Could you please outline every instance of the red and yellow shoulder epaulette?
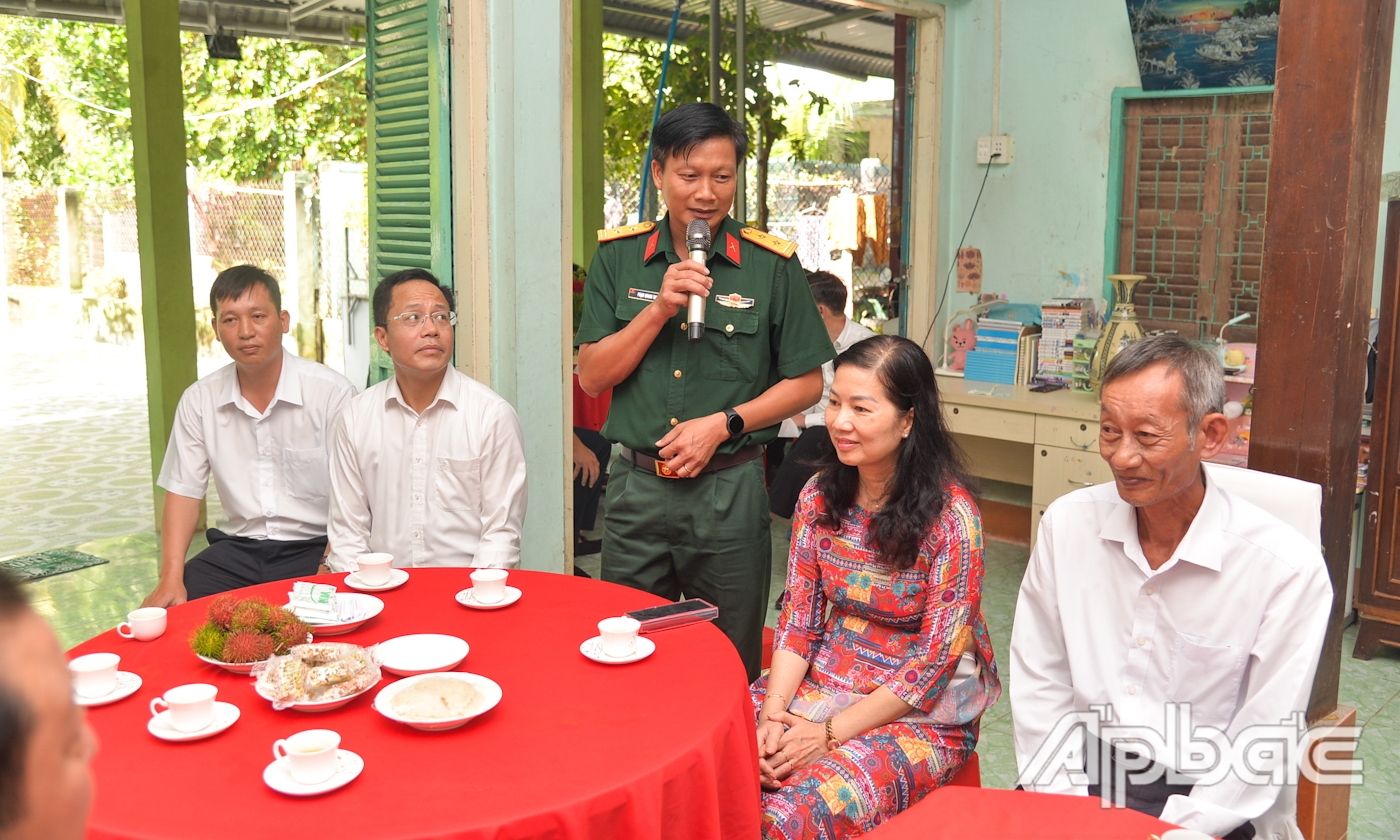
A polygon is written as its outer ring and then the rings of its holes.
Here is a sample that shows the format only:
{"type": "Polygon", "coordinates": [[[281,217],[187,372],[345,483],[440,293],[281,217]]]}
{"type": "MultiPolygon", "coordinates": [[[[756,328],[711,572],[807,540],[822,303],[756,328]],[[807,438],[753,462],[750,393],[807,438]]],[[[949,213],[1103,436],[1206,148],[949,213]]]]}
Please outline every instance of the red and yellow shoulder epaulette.
{"type": "Polygon", "coordinates": [[[639,235],[651,231],[656,227],[656,223],[652,221],[646,221],[635,224],[598,231],[598,239],[599,243],[639,235]]]}
{"type": "Polygon", "coordinates": [[[785,258],[790,258],[796,253],[797,244],[751,227],[743,227],[740,233],[743,238],[777,254],[785,258]]]}

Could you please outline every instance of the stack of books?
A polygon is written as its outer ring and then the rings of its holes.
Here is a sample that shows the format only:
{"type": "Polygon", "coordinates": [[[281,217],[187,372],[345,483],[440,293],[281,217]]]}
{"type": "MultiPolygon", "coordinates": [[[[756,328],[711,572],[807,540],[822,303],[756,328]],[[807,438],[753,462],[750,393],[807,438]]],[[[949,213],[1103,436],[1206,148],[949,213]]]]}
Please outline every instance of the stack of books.
{"type": "Polygon", "coordinates": [[[1018,352],[1023,325],[1018,321],[982,317],[978,319],[975,347],[966,354],[965,379],[1007,384],[1013,384],[1017,382],[1018,352]]]}
{"type": "Polygon", "coordinates": [[[1092,300],[1087,298],[1062,298],[1047,301],[1042,304],[1042,332],[1038,349],[1038,370],[1036,378],[1041,381],[1052,381],[1067,385],[1072,384],[1074,371],[1075,338],[1093,328],[1096,320],[1095,306],[1092,300]]]}
{"type": "Polygon", "coordinates": [[[1017,362],[1015,384],[1021,385],[1028,384],[1033,380],[1037,373],[1038,348],[1040,339],[1039,329],[1033,327],[1028,329],[1023,329],[1023,334],[1018,343],[1017,362]],[[1029,332],[1032,328],[1036,332],[1029,332]]]}

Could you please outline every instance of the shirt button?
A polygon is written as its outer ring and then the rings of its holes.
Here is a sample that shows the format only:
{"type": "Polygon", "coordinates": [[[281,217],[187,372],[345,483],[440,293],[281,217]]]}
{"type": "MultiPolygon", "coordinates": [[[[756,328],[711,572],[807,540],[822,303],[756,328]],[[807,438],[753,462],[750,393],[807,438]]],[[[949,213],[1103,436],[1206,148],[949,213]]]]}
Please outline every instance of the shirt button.
{"type": "Polygon", "coordinates": [[[673,417],[670,421],[670,425],[674,427],[679,423],[678,419],[673,417]]]}
{"type": "Polygon", "coordinates": [[[682,377],[682,371],[680,370],[675,370],[674,373],[674,377],[678,379],[682,377]]]}
{"type": "Polygon", "coordinates": [[[681,322],[679,326],[682,331],[686,331],[687,329],[687,325],[685,322],[681,322]]]}
{"type": "Polygon", "coordinates": [[[1145,646],[1147,642],[1146,637],[1142,636],[1138,636],[1136,641],[1139,646],[1145,646]]]}
{"type": "Polygon", "coordinates": [[[1150,596],[1155,593],[1155,588],[1152,586],[1147,586],[1144,593],[1150,596]]]}
{"type": "Polygon", "coordinates": [[[725,328],[726,332],[732,333],[734,331],[734,327],[732,324],[728,324],[725,328]]]}
{"type": "Polygon", "coordinates": [[[1137,688],[1134,684],[1127,687],[1127,693],[1130,695],[1135,695],[1137,692],[1137,688]]]}
{"type": "Polygon", "coordinates": [[[422,458],[418,457],[414,457],[416,458],[414,459],[415,463],[421,463],[422,458]]]}
{"type": "Polygon", "coordinates": [[[420,495],[418,494],[414,494],[413,499],[416,501],[420,500],[420,495]]]}
{"type": "Polygon", "coordinates": [[[417,531],[416,530],[413,534],[414,538],[419,538],[421,537],[421,533],[417,531]]]}

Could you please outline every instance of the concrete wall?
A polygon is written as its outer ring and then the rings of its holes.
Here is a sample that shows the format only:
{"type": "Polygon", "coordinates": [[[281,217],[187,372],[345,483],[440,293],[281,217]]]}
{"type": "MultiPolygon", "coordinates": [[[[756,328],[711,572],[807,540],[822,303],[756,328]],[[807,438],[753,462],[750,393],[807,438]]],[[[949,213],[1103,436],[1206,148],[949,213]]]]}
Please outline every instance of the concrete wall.
{"type": "MultiPolygon", "coordinates": [[[[1073,3],[1048,3],[1041,0],[1002,0],[1000,131],[1013,137],[1013,162],[1007,166],[993,165],[965,245],[982,249],[984,262],[983,292],[1006,293],[1011,300],[1037,303],[1064,290],[1062,272],[1084,274],[1090,289],[1102,289],[1112,94],[1115,87],[1136,87],[1140,84],[1124,0],[1077,0],[1073,3]]],[[[947,271],[951,253],[968,222],[986,167],[975,164],[975,138],[992,132],[993,66],[995,0],[969,0],[949,3],[945,74],[939,285],[947,271]]],[[[1384,171],[1400,171],[1400,43],[1398,39],[1389,102],[1384,171]]],[[[949,290],[938,320],[940,329],[948,314],[971,304],[974,297],[949,290]]]]}

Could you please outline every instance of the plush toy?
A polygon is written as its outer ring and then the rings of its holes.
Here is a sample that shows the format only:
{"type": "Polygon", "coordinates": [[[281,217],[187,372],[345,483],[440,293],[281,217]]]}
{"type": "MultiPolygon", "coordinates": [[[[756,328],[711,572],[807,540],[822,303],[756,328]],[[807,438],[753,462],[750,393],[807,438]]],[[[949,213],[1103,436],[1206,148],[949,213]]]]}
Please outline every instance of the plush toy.
{"type": "Polygon", "coordinates": [[[948,338],[950,352],[948,365],[950,370],[960,371],[964,370],[966,362],[966,352],[976,347],[976,324],[971,318],[967,318],[962,322],[954,326],[948,338]]]}

